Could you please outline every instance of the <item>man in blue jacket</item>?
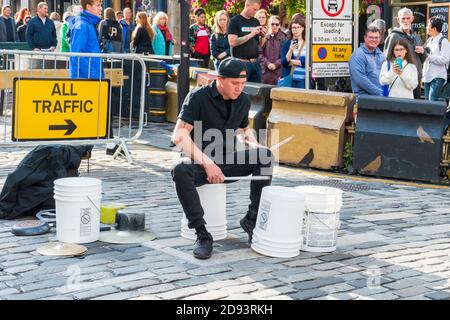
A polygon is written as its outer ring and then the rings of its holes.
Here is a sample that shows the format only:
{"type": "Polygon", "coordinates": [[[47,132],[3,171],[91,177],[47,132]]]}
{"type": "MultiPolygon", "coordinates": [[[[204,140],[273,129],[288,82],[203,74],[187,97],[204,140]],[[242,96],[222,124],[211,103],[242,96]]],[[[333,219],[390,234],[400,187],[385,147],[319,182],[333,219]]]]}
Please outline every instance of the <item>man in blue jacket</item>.
{"type": "Polygon", "coordinates": [[[126,8],[123,10],[124,18],[125,19],[121,19],[119,22],[122,27],[122,35],[123,39],[122,43],[123,47],[123,52],[128,53],[130,52],[130,45],[132,32],[133,32],[136,26],[133,20],[132,12],[130,8],[126,8]]]}
{"type": "MultiPolygon", "coordinates": [[[[83,10],[79,16],[77,17],[71,30],[70,51],[72,52],[89,53],[101,53],[96,26],[101,19],[102,9],[102,0],[81,0],[81,5],[83,10]]],[[[95,79],[104,78],[104,72],[101,58],[77,57],[70,57],[70,68],[71,78],[76,78],[95,79]]]]}
{"type": "Polygon", "coordinates": [[[364,41],[356,51],[352,55],[349,62],[352,91],[358,97],[363,94],[382,96],[382,86],[379,81],[379,77],[382,64],[386,60],[385,56],[378,47],[380,40],[380,34],[377,28],[373,27],[368,27],[365,33],[364,41]]]}
{"type": "Polygon", "coordinates": [[[47,17],[48,13],[48,5],[44,2],[40,2],[37,6],[37,15],[30,20],[27,27],[26,34],[26,38],[29,45],[32,50],[38,51],[45,50],[54,51],[57,44],[57,40],[56,29],[53,21],[47,17]]]}

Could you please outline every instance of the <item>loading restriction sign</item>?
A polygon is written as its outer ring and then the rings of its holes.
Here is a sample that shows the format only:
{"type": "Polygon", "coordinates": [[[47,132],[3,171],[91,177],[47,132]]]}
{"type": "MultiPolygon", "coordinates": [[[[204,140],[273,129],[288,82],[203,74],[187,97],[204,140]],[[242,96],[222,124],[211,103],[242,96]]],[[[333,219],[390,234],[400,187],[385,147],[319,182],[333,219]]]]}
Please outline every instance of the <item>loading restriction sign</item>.
{"type": "Polygon", "coordinates": [[[320,1],[315,0],[313,3],[313,19],[352,19],[352,0],[318,0],[320,1]]]}
{"type": "Polygon", "coordinates": [[[14,88],[12,141],[19,141],[94,139],[103,139],[108,137],[109,100],[110,80],[64,79],[47,79],[15,78],[14,83],[14,88]]]}

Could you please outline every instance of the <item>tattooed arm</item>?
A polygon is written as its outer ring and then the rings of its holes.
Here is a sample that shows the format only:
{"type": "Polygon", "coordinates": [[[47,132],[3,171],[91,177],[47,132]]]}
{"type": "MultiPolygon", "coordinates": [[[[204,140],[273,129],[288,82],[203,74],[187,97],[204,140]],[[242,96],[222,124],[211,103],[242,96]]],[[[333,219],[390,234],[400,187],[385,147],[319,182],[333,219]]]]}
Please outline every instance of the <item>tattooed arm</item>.
{"type": "Polygon", "coordinates": [[[237,35],[233,34],[229,34],[228,37],[229,43],[231,47],[236,47],[241,45],[247,42],[254,37],[260,34],[261,27],[256,27],[258,28],[254,28],[252,32],[242,37],[238,37],[237,35]]]}

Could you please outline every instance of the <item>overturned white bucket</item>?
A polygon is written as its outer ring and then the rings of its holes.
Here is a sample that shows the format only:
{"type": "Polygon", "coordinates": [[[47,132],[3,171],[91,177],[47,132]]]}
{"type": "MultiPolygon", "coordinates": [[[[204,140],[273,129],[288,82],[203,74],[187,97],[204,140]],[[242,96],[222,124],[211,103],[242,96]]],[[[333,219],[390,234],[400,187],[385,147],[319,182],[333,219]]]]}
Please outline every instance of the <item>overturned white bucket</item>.
{"type": "Polygon", "coordinates": [[[342,198],[343,190],[336,188],[317,186],[301,186],[294,189],[305,196],[305,212],[303,221],[302,232],[303,241],[301,250],[309,252],[331,252],[336,250],[337,242],[337,235],[340,224],[340,210],[342,206],[342,198]]]}
{"type": "MultiPolygon", "coordinates": [[[[206,184],[196,188],[200,198],[200,201],[204,211],[204,219],[206,222],[206,228],[212,236],[214,240],[219,240],[227,238],[226,202],[226,184],[206,184]]],[[[196,238],[195,229],[188,229],[188,221],[184,213],[181,222],[181,236],[188,239],[195,240],[196,238]]]]}
{"type": "Polygon", "coordinates": [[[56,208],[56,218],[57,240],[66,243],[78,244],[94,242],[99,240],[100,220],[100,215],[99,211],[102,195],[102,181],[94,178],[76,177],[71,178],[65,178],[54,180],[54,196],[56,208]]]}
{"type": "Polygon", "coordinates": [[[284,258],[294,257],[299,255],[302,241],[301,234],[301,222],[303,218],[304,206],[303,196],[291,188],[274,186],[268,186],[263,189],[255,228],[253,232],[252,243],[251,248],[257,252],[268,256],[284,258]]]}

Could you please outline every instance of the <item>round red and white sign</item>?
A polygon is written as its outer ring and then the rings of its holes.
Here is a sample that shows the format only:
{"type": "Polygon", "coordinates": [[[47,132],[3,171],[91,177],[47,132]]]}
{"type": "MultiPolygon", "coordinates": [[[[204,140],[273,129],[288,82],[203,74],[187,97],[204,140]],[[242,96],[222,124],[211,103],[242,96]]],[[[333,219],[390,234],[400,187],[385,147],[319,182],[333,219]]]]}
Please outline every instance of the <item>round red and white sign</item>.
{"type": "Polygon", "coordinates": [[[345,6],[345,0],[321,0],[321,4],[323,12],[328,16],[331,17],[335,17],[339,16],[342,12],[345,6]]]}

